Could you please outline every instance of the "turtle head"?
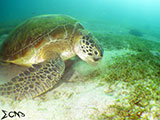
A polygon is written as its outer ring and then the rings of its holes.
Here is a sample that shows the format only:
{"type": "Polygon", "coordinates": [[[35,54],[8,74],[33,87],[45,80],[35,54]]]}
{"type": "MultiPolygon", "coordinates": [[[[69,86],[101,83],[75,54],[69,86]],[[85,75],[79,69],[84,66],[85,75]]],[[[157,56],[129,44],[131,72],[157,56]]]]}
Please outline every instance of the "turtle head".
{"type": "Polygon", "coordinates": [[[83,60],[90,64],[94,65],[98,63],[98,61],[100,61],[102,59],[103,55],[103,49],[100,45],[96,38],[91,35],[91,33],[86,32],[88,33],[84,34],[80,35],[80,36],[77,41],[75,45],[74,49],[77,55],[83,60]]]}

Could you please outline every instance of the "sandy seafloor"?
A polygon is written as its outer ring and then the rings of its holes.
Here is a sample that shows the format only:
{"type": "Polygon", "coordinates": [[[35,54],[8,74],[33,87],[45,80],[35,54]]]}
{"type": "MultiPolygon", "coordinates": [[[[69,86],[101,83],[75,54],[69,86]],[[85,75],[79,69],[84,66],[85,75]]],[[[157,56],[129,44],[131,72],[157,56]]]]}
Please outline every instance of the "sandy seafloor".
{"type": "MultiPolygon", "coordinates": [[[[91,66],[80,60],[71,60],[66,62],[67,68],[63,77],[60,83],[54,89],[39,97],[32,100],[24,100],[20,102],[12,102],[9,98],[0,97],[0,119],[3,114],[1,110],[11,111],[15,110],[16,111],[20,111],[25,113],[25,117],[19,118],[18,117],[12,118],[7,118],[4,120],[91,120],[97,115],[105,111],[109,113],[113,112],[108,109],[107,111],[107,106],[114,104],[120,96],[119,96],[123,91],[123,87],[121,83],[118,83],[118,85],[112,85],[110,90],[109,84],[105,83],[103,86],[99,85],[100,79],[99,81],[98,77],[92,78],[88,77],[91,73],[94,77],[94,71],[97,69],[104,72],[105,71],[104,66],[107,64],[112,64],[112,59],[116,56],[120,56],[133,51],[127,50],[113,50],[109,51],[105,49],[103,59],[99,65],[95,66],[91,66]]],[[[0,75],[1,83],[9,80],[14,76],[26,68],[15,65],[0,65],[0,75]]],[[[122,34],[123,30],[117,30],[121,33],[118,34],[122,34]]],[[[151,115],[150,120],[154,118],[151,115]]],[[[125,28],[124,33],[125,35],[125,28]]],[[[112,31],[115,32],[115,30],[112,31]]]]}
{"type": "MultiPolygon", "coordinates": [[[[94,67],[90,66],[85,63],[81,61],[74,63],[76,67],[73,66],[74,70],[70,67],[66,74],[70,76],[69,80],[65,80],[66,77],[64,78],[63,79],[59,86],[45,94],[40,97],[33,100],[24,100],[20,102],[11,103],[11,101],[6,98],[2,97],[0,97],[0,103],[1,109],[8,111],[12,111],[12,110],[24,112],[26,116],[20,119],[29,120],[88,120],[90,119],[90,115],[95,114],[98,112],[103,111],[104,107],[106,110],[106,105],[109,105],[114,103],[115,97],[117,93],[115,92],[110,92],[107,94],[104,92],[109,90],[107,90],[107,83],[106,86],[98,86],[98,83],[96,79],[94,80],[89,80],[86,74],[93,71],[98,68],[97,67],[102,68],[103,64],[102,63],[106,61],[104,59],[101,64],[96,67],[94,67]],[[73,70],[74,74],[72,75],[73,70]]],[[[7,80],[25,68],[13,65],[5,65],[7,66],[2,66],[0,72],[1,79],[6,79],[7,80]]],[[[104,58],[105,58],[109,59],[111,56],[116,55],[116,51],[109,52],[105,51],[104,58]]],[[[0,112],[0,116],[3,116],[2,112],[0,112]]],[[[118,91],[117,87],[114,91],[118,91]]],[[[127,51],[121,51],[123,53],[127,51]]],[[[14,118],[17,119],[19,118],[14,118]]]]}

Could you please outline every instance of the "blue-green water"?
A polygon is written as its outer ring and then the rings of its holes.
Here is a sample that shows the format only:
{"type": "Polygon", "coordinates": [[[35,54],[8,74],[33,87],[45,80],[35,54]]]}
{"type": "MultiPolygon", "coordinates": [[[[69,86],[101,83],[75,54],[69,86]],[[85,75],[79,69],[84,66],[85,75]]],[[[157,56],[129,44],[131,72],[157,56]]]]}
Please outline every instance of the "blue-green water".
{"type": "Polygon", "coordinates": [[[122,28],[127,26],[129,25],[129,26],[147,30],[151,33],[148,33],[156,36],[159,37],[160,25],[160,14],[159,16],[160,10],[160,1],[158,0],[44,0],[1,0],[0,3],[0,19],[1,23],[15,21],[13,22],[18,22],[18,23],[28,18],[39,15],[46,14],[66,14],[77,18],[78,19],[83,20],[87,22],[88,20],[91,25],[93,29],[94,28],[99,24],[98,30],[99,29],[104,28],[109,24],[118,25],[116,24],[121,25],[122,28]],[[94,23],[90,23],[92,21],[94,21],[94,23]]]}
{"type": "Polygon", "coordinates": [[[44,14],[67,14],[72,16],[81,18],[98,20],[103,21],[109,21],[111,20],[122,23],[125,22],[134,23],[139,25],[143,24],[153,25],[157,27],[160,27],[159,20],[160,22],[160,14],[159,16],[160,8],[160,1],[158,0],[44,0],[1,0],[0,3],[0,13],[1,17],[0,20],[3,21],[22,19],[28,18],[34,16],[44,14]]]}

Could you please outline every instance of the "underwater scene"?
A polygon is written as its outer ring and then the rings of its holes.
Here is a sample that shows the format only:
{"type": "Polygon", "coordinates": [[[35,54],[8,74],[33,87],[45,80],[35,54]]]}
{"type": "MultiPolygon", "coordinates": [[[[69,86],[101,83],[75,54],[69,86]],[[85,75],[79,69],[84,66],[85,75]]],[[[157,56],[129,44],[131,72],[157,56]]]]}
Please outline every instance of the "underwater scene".
{"type": "Polygon", "coordinates": [[[160,0],[1,0],[0,3],[0,119],[3,120],[160,120],[160,13],[160,0]]]}

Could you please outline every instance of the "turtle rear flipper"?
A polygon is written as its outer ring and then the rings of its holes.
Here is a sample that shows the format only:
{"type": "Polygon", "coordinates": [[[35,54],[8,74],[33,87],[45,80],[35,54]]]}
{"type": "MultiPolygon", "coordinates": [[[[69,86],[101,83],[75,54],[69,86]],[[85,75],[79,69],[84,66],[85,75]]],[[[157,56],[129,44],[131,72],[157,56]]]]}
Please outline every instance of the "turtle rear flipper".
{"type": "Polygon", "coordinates": [[[46,92],[52,88],[54,87],[54,86],[61,77],[64,71],[65,65],[62,59],[58,56],[57,57],[53,56],[55,57],[48,60],[38,64],[33,64],[32,67],[29,68],[25,71],[21,73],[12,79],[10,82],[0,85],[0,95],[10,97],[15,99],[16,100],[21,100],[24,98],[34,98],[46,92]]]}

